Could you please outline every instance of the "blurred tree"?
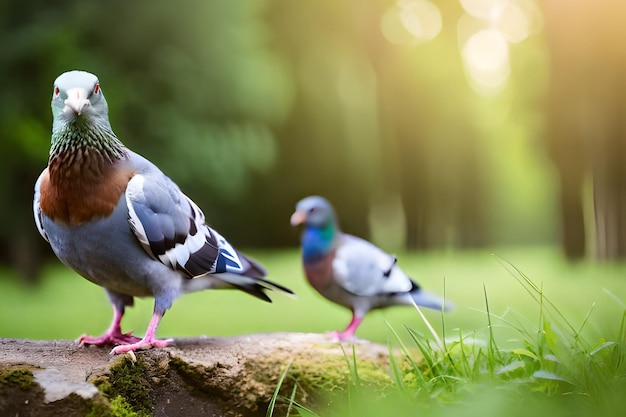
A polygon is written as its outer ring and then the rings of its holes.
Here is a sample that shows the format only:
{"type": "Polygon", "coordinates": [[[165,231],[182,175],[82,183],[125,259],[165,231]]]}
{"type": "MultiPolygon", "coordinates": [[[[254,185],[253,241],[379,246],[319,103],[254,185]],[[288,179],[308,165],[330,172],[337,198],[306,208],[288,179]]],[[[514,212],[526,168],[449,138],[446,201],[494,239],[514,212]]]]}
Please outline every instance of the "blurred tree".
{"type": "MultiPolygon", "coordinates": [[[[110,106],[111,121],[122,142],[158,163],[205,210],[208,220],[239,246],[291,246],[297,242],[297,234],[287,223],[295,201],[308,194],[321,194],[329,198],[337,209],[344,230],[366,237],[370,236],[370,209],[386,201],[401,201],[406,219],[398,219],[396,207],[377,225],[406,224],[406,246],[417,249],[476,246],[496,242],[504,236],[513,243],[516,235],[541,233],[516,220],[519,190],[509,184],[549,190],[549,185],[528,184],[538,177],[527,177],[521,162],[517,172],[509,168],[511,156],[498,154],[502,149],[516,153],[518,144],[528,147],[527,110],[529,93],[522,101],[525,117],[502,115],[520,99],[514,94],[540,84],[537,77],[519,76],[498,100],[481,98],[470,88],[459,48],[461,3],[418,0],[358,0],[295,2],[286,0],[214,1],[209,2],[152,0],[121,1],[67,0],[50,4],[37,0],[6,0],[0,4],[1,70],[0,151],[9,157],[1,167],[0,255],[32,274],[36,270],[38,249],[44,246],[33,225],[31,211],[32,184],[45,164],[50,134],[49,96],[53,79],[63,71],[78,68],[98,73],[110,106]],[[423,26],[435,30],[424,39],[417,34],[423,26]],[[507,212],[494,221],[493,207],[507,212]],[[498,139],[509,147],[494,145],[498,139]]],[[[554,154],[563,173],[564,199],[578,198],[581,179],[574,176],[579,159],[591,165],[584,147],[565,159],[554,141],[554,154]]],[[[524,221],[534,222],[545,209],[545,201],[537,198],[524,221]]],[[[581,206],[573,206],[572,224],[580,225],[581,206]]],[[[559,133],[550,136],[555,142],[565,137],[559,133]]],[[[602,188],[596,187],[598,205],[602,188]]],[[[532,157],[520,152],[519,160],[532,157]]],[[[562,132],[555,122],[551,130],[562,132]]],[[[580,242],[580,236],[565,240],[580,242]]]]}
{"type": "MultiPolygon", "coordinates": [[[[291,210],[294,201],[306,194],[323,194],[335,202],[344,230],[363,236],[369,236],[369,208],[378,200],[400,194],[407,223],[406,246],[413,249],[438,248],[453,245],[464,247],[482,244],[486,241],[485,204],[480,158],[480,145],[476,140],[478,133],[472,121],[472,97],[460,64],[454,25],[449,25],[442,36],[432,42],[420,45],[416,40],[401,46],[395,45],[383,36],[380,23],[388,10],[399,7],[395,1],[384,0],[368,2],[352,0],[340,2],[295,2],[276,0],[268,12],[270,25],[274,30],[276,48],[288,61],[294,83],[294,104],[286,123],[275,128],[281,154],[276,171],[277,181],[289,186],[276,189],[271,201],[285,201],[291,210]]],[[[445,18],[453,22],[460,11],[458,4],[445,8],[445,18]]],[[[278,230],[287,227],[285,220],[269,229],[278,230]]]]}
{"type": "Polygon", "coordinates": [[[46,163],[51,123],[49,100],[51,93],[52,74],[65,67],[65,60],[77,53],[77,32],[71,27],[66,25],[70,1],[52,3],[37,0],[27,2],[7,1],[0,2],[0,42],[2,49],[0,56],[0,152],[4,157],[0,169],[0,191],[2,203],[0,207],[0,259],[17,267],[23,277],[30,280],[35,280],[46,245],[37,232],[33,222],[32,207],[33,184],[46,163]]]}
{"type": "Polygon", "coordinates": [[[290,85],[281,61],[267,46],[270,35],[262,19],[264,1],[233,2],[226,0],[207,2],[184,0],[180,2],[138,0],[130,3],[121,1],[112,2],[105,10],[100,2],[91,2],[81,9],[82,20],[98,15],[101,24],[85,27],[85,48],[97,50],[103,87],[109,98],[112,121],[120,138],[131,147],[151,158],[189,194],[204,210],[208,220],[238,245],[263,244],[255,238],[259,224],[251,213],[257,204],[248,205],[247,201],[264,201],[265,197],[258,185],[265,183],[278,156],[276,142],[269,127],[284,120],[291,98],[290,85]],[[113,57],[107,62],[101,62],[107,57],[113,57]]]}
{"type": "Polygon", "coordinates": [[[272,44],[279,55],[283,56],[289,69],[294,89],[294,101],[286,121],[274,128],[280,152],[270,189],[266,188],[267,195],[275,204],[270,205],[270,210],[280,210],[280,216],[268,214],[265,218],[268,230],[281,231],[274,243],[295,244],[294,233],[287,233],[289,215],[298,199],[310,194],[324,195],[333,202],[344,230],[365,237],[369,236],[368,214],[374,191],[381,188],[381,145],[379,141],[376,96],[376,76],[363,42],[364,31],[377,30],[367,23],[373,17],[370,2],[345,1],[297,2],[286,0],[275,0],[266,14],[275,35],[272,44]]]}
{"type": "MultiPolygon", "coordinates": [[[[459,54],[456,27],[448,23],[436,38],[426,43],[421,43],[409,34],[404,35],[412,41],[405,45],[395,45],[382,38],[373,56],[379,77],[380,111],[384,146],[391,146],[393,155],[386,166],[389,178],[398,185],[389,185],[399,191],[404,209],[407,227],[406,247],[410,249],[428,249],[450,247],[471,247],[485,244],[488,234],[488,225],[485,221],[486,200],[483,166],[480,162],[484,155],[472,107],[476,105],[476,97],[468,86],[459,54]]],[[[458,21],[461,10],[458,4],[441,3],[439,8],[444,22],[458,21]]],[[[386,7],[393,13],[402,12],[392,4],[386,7]]]]}
{"type": "Polygon", "coordinates": [[[626,3],[619,0],[602,0],[591,2],[578,0],[574,1],[552,1],[543,3],[552,74],[548,89],[547,108],[547,136],[553,159],[559,171],[561,180],[561,204],[563,216],[563,244],[568,258],[582,258],[587,248],[584,217],[584,179],[590,175],[593,181],[593,192],[595,227],[595,255],[601,259],[626,259],[626,137],[626,126],[624,116],[626,108],[626,45],[623,41],[626,36],[626,28],[623,23],[626,18],[626,3]]]}
{"type": "MultiPolygon", "coordinates": [[[[51,124],[49,101],[53,79],[65,70],[82,69],[97,73],[109,101],[112,124],[122,141],[155,161],[206,209],[208,219],[219,226],[232,216],[228,209],[246,193],[254,194],[252,179],[266,175],[276,159],[276,145],[268,125],[282,121],[290,100],[289,86],[279,61],[264,45],[268,30],[260,16],[264,1],[258,0],[242,3],[227,1],[200,2],[184,1],[175,3],[164,1],[109,2],[68,0],[54,3],[7,0],[0,5],[0,37],[2,44],[0,92],[2,107],[0,114],[0,151],[10,156],[0,168],[0,192],[3,201],[0,234],[0,255],[30,276],[37,270],[39,248],[51,253],[37,233],[32,220],[32,185],[46,162],[51,124]]],[[[250,217],[240,217],[234,228],[224,231],[236,242],[246,243],[247,229],[256,226],[250,217]]]]}

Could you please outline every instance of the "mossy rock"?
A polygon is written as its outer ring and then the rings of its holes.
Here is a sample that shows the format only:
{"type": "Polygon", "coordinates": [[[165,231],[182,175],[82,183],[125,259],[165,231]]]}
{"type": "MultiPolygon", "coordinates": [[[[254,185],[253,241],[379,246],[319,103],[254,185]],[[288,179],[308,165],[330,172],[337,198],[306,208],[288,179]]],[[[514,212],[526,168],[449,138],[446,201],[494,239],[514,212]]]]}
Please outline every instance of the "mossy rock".
{"type": "MultiPolygon", "coordinates": [[[[340,344],[332,341],[325,335],[311,334],[273,333],[273,334],[244,336],[226,339],[209,339],[203,343],[193,341],[177,344],[177,349],[171,350],[172,358],[171,365],[186,383],[188,391],[197,396],[210,396],[220,399],[227,409],[234,414],[264,415],[280,381],[279,398],[293,398],[297,403],[314,407],[320,400],[329,401],[336,396],[342,396],[352,383],[356,382],[376,390],[384,390],[392,384],[388,347],[359,339],[352,344],[340,344]],[[223,352],[216,356],[216,351],[223,352]]],[[[402,361],[403,356],[399,352],[397,360],[402,361]]]]}
{"type": "MultiPolygon", "coordinates": [[[[108,355],[110,348],[82,347],[72,341],[37,341],[0,339],[0,349],[8,353],[0,361],[0,415],[73,416],[130,416],[203,415],[226,416],[264,416],[278,386],[277,416],[289,397],[300,404],[314,408],[343,396],[356,384],[381,391],[392,385],[388,347],[360,340],[352,344],[333,343],[327,336],[317,334],[273,333],[224,338],[177,339],[171,347],[117,356],[108,355]],[[58,381],[66,389],[59,392],[58,381]]],[[[398,354],[397,364],[405,358],[398,354]]]]}
{"type": "Polygon", "coordinates": [[[88,416],[110,416],[108,401],[103,396],[95,393],[87,398],[75,392],[71,392],[54,401],[50,401],[46,392],[40,383],[45,377],[38,381],[37,375],[46,375],[46,370],[30,365],[24,365],[0,363],[0,416],[26,416],[51,417],[79,415],[88,416]]]}

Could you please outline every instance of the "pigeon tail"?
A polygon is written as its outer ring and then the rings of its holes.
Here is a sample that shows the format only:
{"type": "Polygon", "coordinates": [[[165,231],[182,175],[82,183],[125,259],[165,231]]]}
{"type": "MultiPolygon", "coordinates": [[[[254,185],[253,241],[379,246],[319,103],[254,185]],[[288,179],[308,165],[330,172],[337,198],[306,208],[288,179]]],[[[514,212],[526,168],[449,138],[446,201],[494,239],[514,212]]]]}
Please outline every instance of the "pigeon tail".
{"type": "Polygon", "coordinates": [[[424,291],[416,284],[414,282],[414,286],[410,292],[410,294],[414,302],[419,306],[441,311],[448,312],[454,309],[454,305],[452,302],[444,300],[443,298],[435,294],[424,291]]]}
{"type": "Polygon", "coordinates": [[[262,278],[256,278],[230,273],[226,273],[222,274],[216,274],[215,277],[249,294],[267,302],[272,302],[271,298],[264,291],[275,291],[280,292],[291,297],[296,298],[295,293],[289,289],[272,281],[262,278]]]}

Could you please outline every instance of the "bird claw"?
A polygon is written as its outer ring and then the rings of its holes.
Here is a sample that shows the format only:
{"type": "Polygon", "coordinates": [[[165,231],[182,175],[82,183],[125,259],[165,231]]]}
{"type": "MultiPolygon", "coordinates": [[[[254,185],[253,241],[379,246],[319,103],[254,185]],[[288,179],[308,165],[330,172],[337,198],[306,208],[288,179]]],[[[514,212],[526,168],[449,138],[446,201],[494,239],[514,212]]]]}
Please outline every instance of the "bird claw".
{"type": "Polygon", "coordinates": [[[142,339],[137,342],[130,344],[125,344],[117,346],[111,350],[110,354],[118,354],[129,353],[134,356],[134,351],[143,350],[147,350],[153,348],[160,348],[168,346],[174,341],[173,339],[159,340],[155,339],[151,340],[146,340],[142,339]]]}
{"type": "Polygon", "coordinates": [[[100,336],[95,337],[84,334],[80,336],[77,340],[80,346],[89,345],[94,345],[98,346],[107,345],[124,345],[136,343],[142,340],[140,338],[132,335],[132,331],[127,333],[115,332],[106,332],[100,336]]]}
{"type": "Polygon", "coordinates": [[[134,351],[130,351],[129,350],[128,355],[133,364],[137,362],[137,358],[134,351]]]}

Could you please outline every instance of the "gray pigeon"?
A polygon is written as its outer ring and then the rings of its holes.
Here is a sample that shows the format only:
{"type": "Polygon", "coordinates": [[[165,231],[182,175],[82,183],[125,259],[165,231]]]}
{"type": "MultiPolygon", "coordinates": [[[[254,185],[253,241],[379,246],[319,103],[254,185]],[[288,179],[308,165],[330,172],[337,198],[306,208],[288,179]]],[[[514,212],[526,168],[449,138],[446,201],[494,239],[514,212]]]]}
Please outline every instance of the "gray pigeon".
{"type": "Polygon", "coordinates": [[[271,303],[264,290],[274,290],[293,295],[291,290],[263,278],[267,274],[262,266],[240,253],[220,234],[205,224],[205,216],[198,206],[181,191],[178,186],[151,162],[125,147],[113,132],[108,119],[108,109],[97,76],[83,71],[70,71],[59,76],[54,83],[52,102],[53,123],[49,164],[36,181],[33,207],[35,220],[38,230],[62,262],[90,281],[105,288],[114,310],[111,326],[99,337],[82,335],[80,343],[93,345],[116,344],[112,353],[122,353],[146,348],[167,346],[172,340],[156,340],[157,327],[164,314],[181,294],[208,289],[236,288],[271,303]],[[132,306],[134,297],[155,297],[154,312],[144,337],[140,338],[121,331],[121,322],[126,306],[132,306]]]}
{"type": "Polygon", "coordinates": [[[444,302],[442,298],[424,291],[400,269],[394,256],[388,254],[366,240],[341,232],[332,205],[325,199],[318,196],[311,196],[298,201],[290,222],[294,226],[305,224],[301,239],[303,266],[306,277],[311,286],[327,299],[351,310],[353,314],[352,320],[343,332],[333,332],[333,336],[340,341],[350,340],[365,316],[370,310],[397,305],[418,305],[439,310],[450,310],[453,304],[444,302]]]}

